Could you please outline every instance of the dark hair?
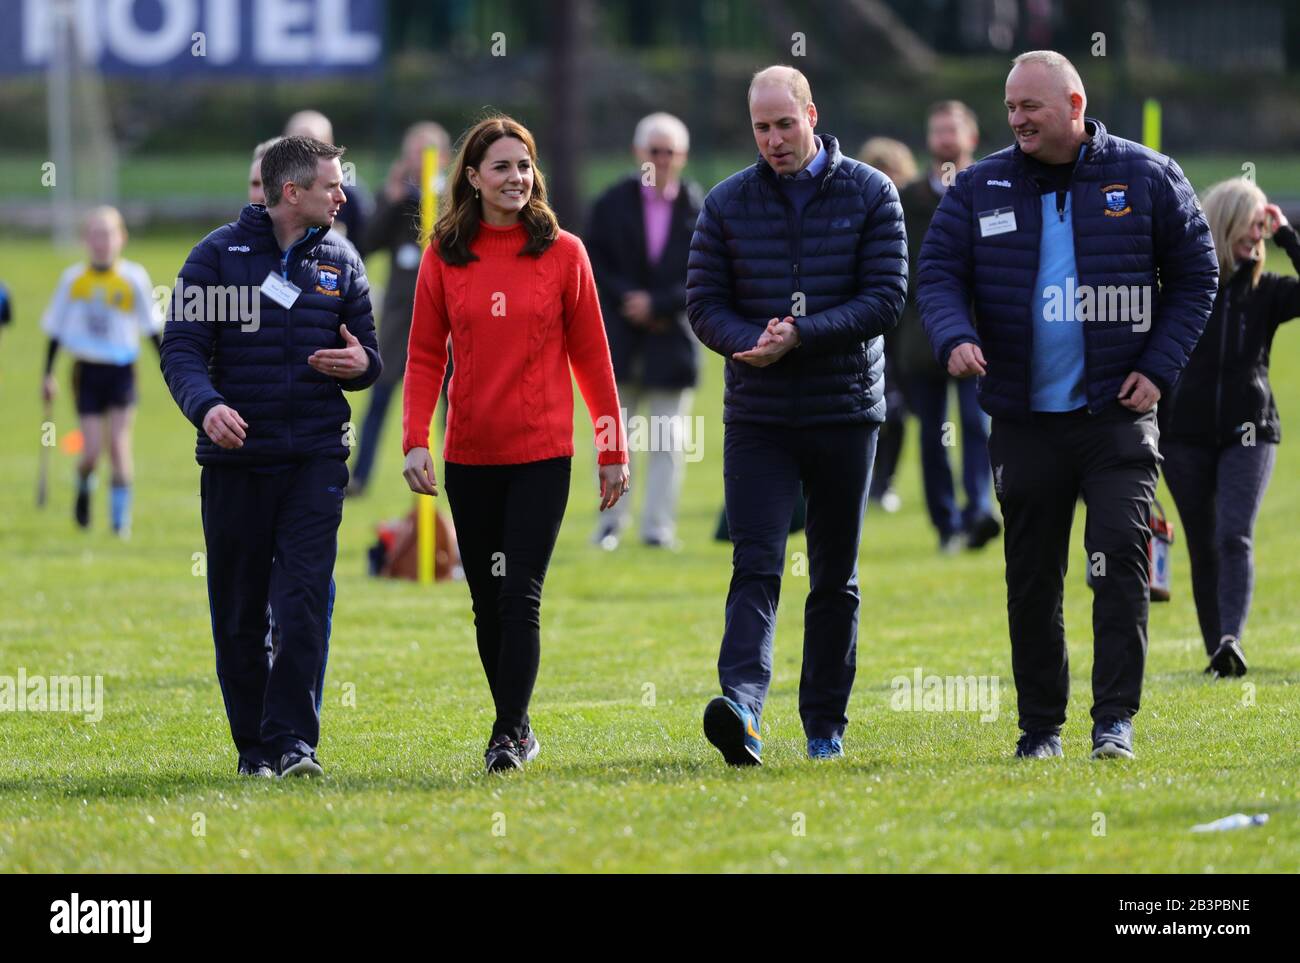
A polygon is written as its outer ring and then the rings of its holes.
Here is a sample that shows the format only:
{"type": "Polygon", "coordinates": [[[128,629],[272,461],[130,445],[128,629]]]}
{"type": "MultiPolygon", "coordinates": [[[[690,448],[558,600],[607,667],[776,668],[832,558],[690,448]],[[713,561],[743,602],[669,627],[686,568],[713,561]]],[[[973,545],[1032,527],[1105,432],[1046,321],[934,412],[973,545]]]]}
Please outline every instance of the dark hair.
{"type": "Polygon", "coordinates": [[[979,132],[978,119],[970,107],[960,100],[949,99],[936,102],[931,105],[928,112],[928,118],[949,114],[957,116],[960,121],[964,123],[978,136],[979,132]]]}
{"type": "Polygon", "coordinates": [[[337,158],[344,154],[346,149],[301,136],[286,136],[272,143],[262,156],[261,169],[264,193],[268,207],[273,207],[281,201],[283,185],[291,182],[304,189],[310,188],[317,176],[319,160],[337,158]]]}
{"type": "Polygon", "coordinates": [[[545,180],[536,160],[537,154],[534,138],[522,124],[503,114],[482,119],[462,136],[449,177],[449,201],[434,227],[433,238],[439,256],[449,265],[464,265],[479,258],[469,249],[478,232],[482,213],[482,204],[468,178],[468,168],[478,169],[491,145],[504,137],[512,137],[522,142],[528,151],[535,175],[529,201],[519,215],[528,236],[519,253],[539,257],[555,242],[559,231],[557,218],[548,203],[545,180]]]}

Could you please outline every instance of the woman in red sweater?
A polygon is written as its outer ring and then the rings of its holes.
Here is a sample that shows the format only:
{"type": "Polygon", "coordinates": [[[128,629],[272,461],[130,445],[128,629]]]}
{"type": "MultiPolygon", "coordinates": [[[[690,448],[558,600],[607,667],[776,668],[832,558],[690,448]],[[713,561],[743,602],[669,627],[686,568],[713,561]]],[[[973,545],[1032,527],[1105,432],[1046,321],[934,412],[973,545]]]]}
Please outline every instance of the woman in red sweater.
{"type": "Polygon", "coordinates": [[[434,467],[428,447],[430,424],[447,362],[449,338],[455,351],[445,443],[446,487],[473,606],[478,649],[495,703],[496,717],[485,757],[488,771],[520,769],[539,752],[527,712],[539,665],[541,590],[568,499],[573,448],[573,371],[596,428],[601,511],[613,506],[628,489],[627,452],[618,396],[591,266],[581,240],[560,228],[549,206],[532,134],[512,118],[501,116],[480,121],[464,137],[450,175],[450,203],[437,224],[419,270],[406,367],[403,412],[404,476],[413,492],[437,495],[434,467]]]}

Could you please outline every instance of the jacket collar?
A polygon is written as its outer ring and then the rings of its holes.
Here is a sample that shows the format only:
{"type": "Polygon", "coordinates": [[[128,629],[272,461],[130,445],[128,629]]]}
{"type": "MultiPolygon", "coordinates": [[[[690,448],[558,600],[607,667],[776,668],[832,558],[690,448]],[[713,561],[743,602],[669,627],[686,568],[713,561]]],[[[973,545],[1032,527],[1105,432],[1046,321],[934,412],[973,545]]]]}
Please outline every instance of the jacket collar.
{"type": "MultiPolygon", "coordinates": [[[[1109,136],[1103,123],[1095,118],[1085,117],[1085,130],[1091,136],[1080,161],[1090,163],[1098,160],[1107,149],[1109,136]]],[[[1018,143],[1013,143],[1012,148],[1015,158],[1020,165],[1025,166],[1026,157],[1019,147],[1018,143]]]]}
{"type": "MultiPolygon", "coordinates": [[[[839,147],[838,140],[831,134],[817,134],[818,138],[827,154],[827,163],[818,182],[819,187],[835,175],[843,160],[839,147]]],[[[779,176],[759,153],[755,167],[758,174],[770,182],[776,184],[779,176]]]]}
{"type": "MultiPolygon", "coordinates": [[[[242,209],[238,222],[240,229],[255,236],[261,245],[279,253],[279,246],[274,233],[273,224],[265,205],[249,204],[242,209]]],[[[328,232],[326,228],[313,228],[293,243],[292,248],[296,256],[309,256],[321,242],[328,232]]]]}

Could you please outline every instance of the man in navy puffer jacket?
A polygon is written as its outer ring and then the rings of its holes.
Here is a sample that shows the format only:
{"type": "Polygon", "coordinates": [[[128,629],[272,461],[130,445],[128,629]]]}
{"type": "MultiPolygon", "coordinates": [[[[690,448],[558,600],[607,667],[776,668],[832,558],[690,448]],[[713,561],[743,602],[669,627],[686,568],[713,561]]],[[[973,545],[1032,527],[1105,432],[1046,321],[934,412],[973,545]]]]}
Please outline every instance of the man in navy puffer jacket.
{"type": "Polygon", "coordinates": [[[859,595],[856,566],[863,515],[879,425],[884,419],[882,335],[898,323],[907,288],[905,227],[896,189],[883,173],[841,154],[835,137],[814,134],[817,116],[806,78],[791,67],[772,67],[755,74],[749,93],[750,116],[760,155],[759,162],[722,182],[708,194],[698,220],[688,260],[687,313],[700,341],[726,358],[724,409],[724,470],[727,519],[735,550],[718,669],[723,694],[705,709],[705,734],[731,765],[757,764],[761,757],[761,710],[770,683],[775,620],[791,515],[802,490],[806,498],[809,590],[799,708],[812,759],[839,757],[855,667],[859,595]]]}
{"type": "Polygon", "coordinates": [[[302,137],[287,137],[273,145],[261,160],[267,206],[248,205],[238,220],[215,231],[194,248],[180,273],[162,348],[162,372],[179,407],[196,428],[210,605],[219,679],[242,774],[320,775],[315,749],[319,738],[318,693],[328,631],[331,583],[353,430],[344,391],[371,386],[381,372],[366,275],[354,248],[328,230],[343,203],[341,149],[302,137]],[[268,664],[264,648],[269,599],[281,631],[280,649],[268,664]]]}
{"type": "Polygon", "coordinates": [[[1208,319],[1217,287],[1217,264],[1210,233],[1190,185],[1173,159],[1109,134],[1102,124],[1085,116],[1086,96],[1077,72],[1067,59],[1051,50],[1017,56],[1006,83],[1006,107],[1016,143],[960,173],[933,217],[918,259],[918,298],[923,323],[939,361],[956,377],[980,376],[979,401],[993,419],[989,445],[995,487],[1005,516],[1008,612],[1021,735],[1018,757],[1058,757],[1070,682],[1061,604],[1075,501],[1082,495],[1088,509],[1084,538],[1094,590],[1093,757],[1132,756],[1132,717],[1138,711],[1147,644],[1149,520],[1159,461],[1155,404],[1177,380],[1208,319]]]}

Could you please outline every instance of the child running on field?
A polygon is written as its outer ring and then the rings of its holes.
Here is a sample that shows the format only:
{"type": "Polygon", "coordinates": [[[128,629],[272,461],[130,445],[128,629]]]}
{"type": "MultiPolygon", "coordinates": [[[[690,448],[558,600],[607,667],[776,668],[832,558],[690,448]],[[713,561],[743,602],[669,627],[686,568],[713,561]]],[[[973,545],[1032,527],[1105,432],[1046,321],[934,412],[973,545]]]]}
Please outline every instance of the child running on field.
{"type": "Polygon", "coordinates": [[[162,322],[154,308],[151,283],[145,268],[120,257],[128,235],[120,212],[108,206],[92,209],[85,222],[84,235],[88,259],[65,270],[41,324],[49,339],[42,393],[47,405],[58,393],[53,367],[60,346],[74,357],[72,377],[74,397],[84,444],[78,468],[75,519],[80,528],[89,528],[95,468],[101,451],[106,423],[112,476],[110,507],[112,530],[122,538],[129,538],[131,517],[131,427],[136,399],[134,368],[141,333],[147,334],[160,350],[162,322]]]}

